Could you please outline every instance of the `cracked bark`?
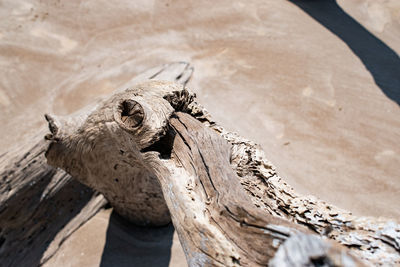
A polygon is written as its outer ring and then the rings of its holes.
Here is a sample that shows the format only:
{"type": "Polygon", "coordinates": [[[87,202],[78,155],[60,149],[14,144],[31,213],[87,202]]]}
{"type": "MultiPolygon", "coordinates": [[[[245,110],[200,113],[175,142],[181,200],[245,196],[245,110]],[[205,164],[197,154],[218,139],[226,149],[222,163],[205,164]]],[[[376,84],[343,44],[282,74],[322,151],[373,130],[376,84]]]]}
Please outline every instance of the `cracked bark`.
{"type": "MultiPolygon", "coordinates": [[[[102,208],[107,202],[103,195],[96,192],[74,179],[67,173],[60,169],[53,168],[46,163],[45,153],[49,144],[43,140],[43,136],[47,131],[46,127],[38,129],[36,137],[24,143],[20,143],[12,150],[0,155],[0,258],[1,266],[37,266],[42,264],[52,257],[61,245],[69,236],[102,208]]],[[[152,78],[160,78],[184,84],[188,81],[193,70],[187,63],[178,62],[151,69],[137,76],[124,86],[128,86],[152,78]]],[[[57,121],[52,121],[51,126],[53,132],[57,130],[57,121]]]]}
{"type": "Polygon", "coordinates": [[[47,152],[48,163],[66,170],[84,184],[104,194],[116,211],[129,220],[138,224],[163,225],[172,219],[190,266],[291,266],[295,263],[301,266],[315,266],[323,264],[330,266],[355,266],[363,263],[393,265],[400,264],[399,250],[400,230],[398,223],[388,220],[353,216],[348,212],[310,196],[300,196],[276,174],[273,165],[266,160],[264,154],[256,144],[224,129],[216,123],[202,106],[196,102],[196,97],[181,85],[167,82],[154,81],[141,84],[123,91],[119,91],[89,112],[84,109],[78,117],[60,118],[47,117],[58,125],[50,127],[51,134],[47,136],[51,143],[47,152]]]}

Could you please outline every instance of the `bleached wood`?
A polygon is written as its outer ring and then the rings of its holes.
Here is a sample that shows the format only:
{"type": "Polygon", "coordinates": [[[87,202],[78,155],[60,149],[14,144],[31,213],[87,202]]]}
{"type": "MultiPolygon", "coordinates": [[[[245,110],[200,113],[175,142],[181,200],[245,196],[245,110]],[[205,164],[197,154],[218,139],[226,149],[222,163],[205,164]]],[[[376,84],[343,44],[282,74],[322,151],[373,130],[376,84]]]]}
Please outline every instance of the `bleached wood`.
{"type": "MultiPolygon", "coordinates": [[[[44,154],[48,147],[48,142],[42,139],[48,129],[37,129],[37,134],[31,139],[19,143],[11,150],[0,155],[0,266],[37,266],[45,262],[54,255],[63,242],[77,229],[101,209],[107,202],[103,196],[82,184],[61,169],[55,169],[47,164],[44,154]]],[[[147,80],[151,78],[157,78],[160,74],[165,79],[185,84],[189,80],[193,70],[187,62],[176,62],[154,68],[139,75],[125,85],[130,86],[138,82],[147,80]]]]}
{"type": "Polygon", "coordinates": [[[52,141],[47,156],[49,163],[66,169],[82,182],[103,193],[119,213],[134,223],[160,225],[169,222],[168,208],[186,254],[189,266],[258,266],[286,264],[296,260],[316,265],[323,263],[342,266],[352,266],[362,264],[351,255],[371,264],[395,265],[399,263],[399,226],[397,222],[383,219],[357,217],[313,197],[300,196],[277,175],[273,166],[266,159],[264,154],[256,144],[225,130],[216,123],[202,106],[195,101],[195,96],[181,85],[168,82],[154,81],[145,83],[117,93],[90,111],[85,110],[77,118],[53,119],[57,127],[50,127],[52,132],[48,139],[52,141]],[[324,236],[335,241],[329,241],[319,236],[324,236]]]}

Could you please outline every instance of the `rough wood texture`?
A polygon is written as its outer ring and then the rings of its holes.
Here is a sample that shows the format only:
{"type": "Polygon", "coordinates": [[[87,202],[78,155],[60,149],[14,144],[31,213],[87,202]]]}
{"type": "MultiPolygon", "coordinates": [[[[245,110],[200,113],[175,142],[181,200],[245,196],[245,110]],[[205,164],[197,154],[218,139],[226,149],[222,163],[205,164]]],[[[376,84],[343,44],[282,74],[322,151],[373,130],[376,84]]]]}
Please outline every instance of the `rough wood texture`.
{"type": "Polygon", "coordinates": [[[399,251],[400,229],[398,224],[389,220],[369,218],[359,218],[315,198],[299,196],[277,175],[273,166],[266,160],[262,151],[253,143],[225,130],[214,122],[204,108],[195,101],[195,96],[179,84],[153,81],[117,93],[90,111],[84,109],[77,118],[60,119],[48,117],[51,133],[47,138],[52,141],[47,154],[49,163],[64,168],[82,182],[103,193],[120,214],[135,223],[159,225],[169,222],[168,208],[186,254],[189,265],[194,266],[279,266],[296,262],[313,265],[320,264],[350,266],[362,264],[353,258],[352,253],[368,263],[391,265],[400,263],[399,251]],[[315,234],[328,237],[348,247],[322,239],[315,234]]]}
{"type": "Polygon", "coordinates": [[[255,143],[226,130],[215,122],[207,112],[199,104],[194,104],[196,108],[188,112],[202,121],[216,131],[231,144],[231,167],[236,170],[241,183],[256,206],[275,216],[283,218],[305,226],[311,230],[321,235],[337,241],[346,246],[356,255],[367,262],[376,265],[394,266],[400,264],[400,224],[396,221],[384,218],[362,217],[354,216],[349,212],[311,196],[303,196],[299,194],[282,179],[278,176],[274,166],[267,160],[263,151],[255,143]]]}
{"type": "MultiPolygon", "coordinates": [[[[38,130],[37,134],[26,143],[22,142],[12,150],[0,155],[0,266],[38,266],[50,259],[61,245],[70,235],[90,218],[108,202],[102,195],[83,185],[62,170],[47,165],[44,154],[48,147],[48,143],[42,137],[47,131],[46,127],[38,130]]],[[[177,62],[154,68],[143,73],[131,80],[126,86],[153,78],[160,78],[186,84],[190,77],[193,70],[187,62],[177,62]]]]}
{"type": "MultiPolygon", "coordinates": [[[[313,236],[310,231],[301,226],[271,215],[257,208],[243,189],[236,174],[230,165],[230,148],[228,143],[217,134],[187,114],[178,112],[170,121],[171,127],[176,134],[173,144],[171,160],[163,159],[159,166],[153,162],[149,164],[158,172],[165,198],[170,209],[174,224],[178,232],[190,266],[266,266],[274,256],[278,247],[290,236],[302,233],[306,236],[313,236]],[[168,171],[163,171],[163,166],[167,166],[168,171]]],[[[315,236],[310,244],[321,242],[329,249],[321,256],[326,262],[330,262],[338,266],[346,266],[346,262],[357,263],[353,258],[346,253],[345,249],[322,240],[315,236]]],[[[298,243],[299,247],[308,250],[305,243],[298,243]]]]}
{"type": "Polygon", "coordinates": [[[1,240],[0,257],[2,266],[20,266],[24,265],[37,266],[55,252],[57,248],[70,233],[76,229],[98,211],[106,202],[103,196],[94,193],[91,189],[79,183],[63,171],[54,169],[46,164],[46,160],[44,156],[47,146],[44,140],[39,142],[30,148],[19,148],[26,154],[9,159],[4,156],[2,163],[3,170],[1,174],[2,180],[0,188],[0,218],[1,240]]]}

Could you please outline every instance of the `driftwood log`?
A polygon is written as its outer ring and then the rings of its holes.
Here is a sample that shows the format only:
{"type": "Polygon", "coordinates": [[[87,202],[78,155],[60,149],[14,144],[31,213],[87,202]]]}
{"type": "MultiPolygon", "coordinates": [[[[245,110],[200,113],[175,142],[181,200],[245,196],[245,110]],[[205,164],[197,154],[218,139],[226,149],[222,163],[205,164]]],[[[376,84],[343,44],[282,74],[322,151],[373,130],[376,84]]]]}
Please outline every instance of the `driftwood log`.
{"type": "Polygon", "coordinates": [[[173,222],[190,266],[332,266],[395,265],[400,264],[400,227],[398,223],[390,220],[354,216],[350,213],[310,196],[300,196],[278,176],[272,164],[267,161],[264,154],[256,144],[224,129],[215,122],[201,105],[196,102],[196,97],[181,84],[162,81],[151,81],[117,92],[108,99],[75,115],[62,118],[46,115],[50,130],[46,138],[50,141],[46,156],[49,164],[63,169],[84,184],[102,193],[120,215],[137,224],[158,226],[173,222]]]}
{"type": "MultiPolygon", "coordinates": [[[[62,170],[49,166],[44,155],[48,147],[48,142],[42,139],[48,130],[45,126],[40,129],[36,129],[37,133],[35,137],[20,142],[12,149],[0,155],[0,266],[40,266],[54,255],[65,240],[76,230],[106,205],[107,201],[103,195],[82,184],[62,170]]],[[[190,78],[193,70],[188,63],[176,62],[148,70],[129,81],[125,86],[127,86],[151,79],[160,79],[173,81],[185,85],[190,78]]]]}

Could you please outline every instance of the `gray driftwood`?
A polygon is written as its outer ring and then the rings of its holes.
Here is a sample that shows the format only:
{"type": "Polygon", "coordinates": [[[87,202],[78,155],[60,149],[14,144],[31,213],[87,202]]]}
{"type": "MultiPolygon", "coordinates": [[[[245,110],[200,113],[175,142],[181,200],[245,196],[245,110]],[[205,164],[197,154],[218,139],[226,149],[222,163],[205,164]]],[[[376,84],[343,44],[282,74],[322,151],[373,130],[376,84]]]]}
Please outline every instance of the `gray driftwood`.
{"type": "MultiPolygon", "coordinates": [[[[0,266],[37,266],[47,261],[70,235],[107,203],[103,195],[96,192],[74,179],[67,173],[60,169],[55,169],[47,164],[44,154],[48,147],[48,143],[42,138],[48,130],[44,127],[43,129],[38,129],[35,137],[20,143],[16,147],[0,156],[0,266]]],[[[188,63],[178,62],[151,69],[141,74],[126,84],[126,86],[150,79],[161,79],[173,81],[183,84],[187,83],[193,70],[188,63]]]]}
{"type": "Polygon", "coordinates": [[[381,219],[358,217],[313,197],[300,196],[277,175],[274,168],[256,144],[224,129],[215,123],[205,109],[195,101],[195,95],[189,92],[183,85],[169,82],[152,81],[119,91],[100,104],[83,110],[74,116],[59,118],[46,115],[51,133],[46,136],[50,143],[46,156],[50,164],[64,169],[84,184],[100,192],[107,198],[118,213],[136,224],[164,225],[172,219],[190,266],[356,266],[365,264],[376,264],[395,265],[400,263],[400,228],[397,222],[381,219]]]}

